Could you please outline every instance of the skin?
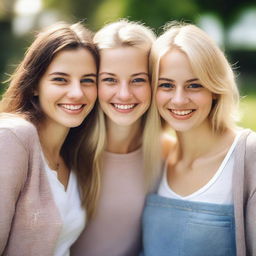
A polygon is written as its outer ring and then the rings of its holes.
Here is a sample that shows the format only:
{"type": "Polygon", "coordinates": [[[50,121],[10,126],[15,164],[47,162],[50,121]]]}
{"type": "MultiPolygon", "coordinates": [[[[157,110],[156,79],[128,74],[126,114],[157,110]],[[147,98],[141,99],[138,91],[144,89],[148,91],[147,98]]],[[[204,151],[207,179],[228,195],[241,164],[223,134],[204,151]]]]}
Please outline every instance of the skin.
{"type": "Polygon", "coordinates": [[[218,169],[234,139],[235,135],[233,131],[228,130],[223,134],[213,134],[208,116],[211,110],[212,102],[214,95],[206,88],[201,84],[199,79],[194,74],[189,61],[185,53],[177,49],[173,49],[165,54],[160,61],[160,65],[158,87],[156,95],[157,104],[160,114],[170,127],[175,130],[177,137],[177,144],[173,149],[168,158],[167,180],[169,185],[173,191],[182,196],[187,196],[195,192],[209,182],[218,169]]]}
{"type": "Polygon", "coordinates": [[[79,126],[91,110],[93,107],[97,96],[96,81],[96,65],[92,55],[88,50],[80,48],[75,50],[64,50],[58,53],[53,60],[40,80],[35,95],[39,96],[39,103],[45,116],[43,121],[39,126],[39,136],[44,154],[48,161],[49,166],[53,169],[57,166],[53,163],[59,163],[61,167],[58,171],[58,178],[65,188],[67,186],[69,175],[69,171],[60,155],[60,151],[61,147],[64,142],[70,128],[79,126]]]}
{"type": "Polygon", "coordinates": [[[203,127],[209,127],[208,115],[209,115],[211,109],[213,96],[212,93],[201,85],[199,80],[195,77],[185,54],[178,50],[172,50],[163,57],[160,64],[160,71],[157,95],[157,104],[161,115],[174,130],[181,132],[190,131],[194,129],[206,129],[203,127]]]}
{"type": "Polygon", "coordinates": [[[99,85],[98,94],[101,107],[106,116],[108,143],[107,150],[111,152],[122,153],[133,151],[140,146],[141,140],[140,142],[141,133],[140,129],[141,125],[141,118],[148,108],[150,104],[151,96],[151,92],[148,71],[148,56],[147,52],[136,47],[119,47],[121,48],[105,49],[101,50],[101,60],[99,74],[99,85]]]}

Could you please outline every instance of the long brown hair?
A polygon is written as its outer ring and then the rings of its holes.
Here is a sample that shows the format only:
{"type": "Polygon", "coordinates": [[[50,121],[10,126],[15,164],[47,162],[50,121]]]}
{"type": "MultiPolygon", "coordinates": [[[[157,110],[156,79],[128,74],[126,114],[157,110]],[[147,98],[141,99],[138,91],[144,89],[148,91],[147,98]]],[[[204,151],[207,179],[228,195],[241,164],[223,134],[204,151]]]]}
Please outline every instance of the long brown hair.
{"type": "MultiPolygon", "coordinates": [[[[13,74],[10,79],[10,85],[4,94],[0,104],[0,112],[6,112],[20,115],[31,122],[36,126],[41,122],[44,116],[39,103],[38,98],[34,93],[38,86],[40,80],[55,56],[61,51],[68,49],[74,49],[83,48],[90,51],[95,60],[98,72],[98,65],[99,61],[98,52],[94,45],[92,38],[93,36],[91,31],[85,28],[82,24],[78,23],[72,25],[62,22],[53,25],[44,30],[37,35],[35,40],[26,52],[24,58],[13,74]]],[[[89,213],[89,218],[93,210],[94,205],[93,203],[94,199],[91,195],[90,180],[96,143],[92,143],[91,134],[95,131],[97,111],[95,107],[85,119],[79,127],[71,128],[61,149],[61,153],[68,167],[76,171],[81,188],[82,201],[89,213]]]]}

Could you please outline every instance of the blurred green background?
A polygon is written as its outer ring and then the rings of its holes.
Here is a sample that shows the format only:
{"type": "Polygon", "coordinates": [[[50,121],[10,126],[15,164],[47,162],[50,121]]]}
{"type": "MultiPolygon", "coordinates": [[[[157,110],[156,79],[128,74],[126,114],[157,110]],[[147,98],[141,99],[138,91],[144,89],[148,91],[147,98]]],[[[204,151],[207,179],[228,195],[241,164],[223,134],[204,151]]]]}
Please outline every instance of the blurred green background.
{"type": "Polygon", "coordinates": [[[76,22],[81,20],[91,29],[95,31],[106,23],[123,17],[140,21],[154,28],[156,33],[159,34],[163,25],[168,21],[175,19],[181,21],[181,20],[195,23],[212,36],[224,51],[229,60],[232,64],[237,76],[238,85],[242,96],[241,101],[241,125],[256,130],[256,117],[253,113],[256,108],[256,77],[255,73],[256,65],[256,4],[255,0],[217,0],[213,1],[203,0],[60,0],[0,0],[0,33],[1,37],[0,44],[0,96],[8,83],[1,83],[6,80],[23,57],[25,50],[33,40],[34,32],[57,21],[61,20],[71,22],[76,22]]]}

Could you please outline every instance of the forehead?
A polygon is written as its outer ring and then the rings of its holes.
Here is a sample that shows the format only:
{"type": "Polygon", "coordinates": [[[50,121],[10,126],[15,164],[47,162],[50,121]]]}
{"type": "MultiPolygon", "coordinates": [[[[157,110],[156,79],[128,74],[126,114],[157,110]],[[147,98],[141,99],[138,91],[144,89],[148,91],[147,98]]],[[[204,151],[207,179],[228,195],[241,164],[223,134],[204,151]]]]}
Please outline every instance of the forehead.
{"type": "Polygon", "coordinates": [[[165,54],[161,57],[159,70],[160,76],[167,76],[171,75],[176,77],[177,76],[182,76],[188,78],[186,77],[194,76],[194,73],[191,66],[190,62],[186,54],[180,50],[175,48],[170,50],[165,54]]]}
{"type": "Polygon", "coordinates": [[[95,70],[96,68],[96,64],[93,57],[92,53],[88,50],[84,48],[78,48],[74,49],[66,49],[62,50],[56,54],[47,69],[47,72],[55,71],[56,69],[59,70],[67,71],[76,68],[77,70],[90,69],[95,70]]]}
{"type": "Polygon", "coordinates": [[[109,72],[114,72],[125,71],[133,73],[136,72],[148,72],[148,52],[142,49],[136,47],[128,46],[124,46],[126,47],[121,47],[110,49],[104,49],[100,51],[100,71],[109,72]]]}

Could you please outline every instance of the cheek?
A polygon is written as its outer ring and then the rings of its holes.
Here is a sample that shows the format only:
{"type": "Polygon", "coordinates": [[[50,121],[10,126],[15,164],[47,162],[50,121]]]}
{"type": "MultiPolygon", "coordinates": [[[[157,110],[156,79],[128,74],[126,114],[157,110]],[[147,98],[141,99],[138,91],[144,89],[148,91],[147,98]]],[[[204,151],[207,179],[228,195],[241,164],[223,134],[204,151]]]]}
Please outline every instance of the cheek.
{"type": "Polygon", "coordinates": [[[90,86],[92,87],[88,87],[84,89],[84,94],[86,97],[87,98],[91,100],[92,101],[96,101],[97,95],[97,87],[95,86],[90,86]]]}
{"type": "Polygon", "coordinates": [[[199,97],[196,97],[194,100],[195,103],[196,101],[198,105],[199,103],[203,108],[204,106],[205,110],[211,109],[212,103],[212,99],[213,101],[212,95],[206,94],[199,97]]]}
{"type": "Polygon", "coordinates": [[[98,90],[98,95],[99,101],[103,101],[103,102],[108,100],[111,96],[112,92],[111,88],[107,87],[109,86],[100,85],[99,83],[98,90]]]}
{"type": "Polygon", "coordinates": [[[50,91],[44,90],[39,90],[38,97],[39,98],[39,102],[41,105],[48,104],[54,101],[55,101],[58,96],[58,93],[57,93],[53,90],[48,90],[50,91]],[[57,96],[55,95],[57,94],[57,96]]]}
{"type": "Polygon", "coordinates": [[[159,108],[163,106],[165,103],[166,102],[168,101],[168,97],[167,97],[166,93],[159,91],[157,91],[156,96],[156,104],[158,108],[159,106],[159,108]]]}
{"type": "Polygon", "coordinates": [[[151,100],[151,90],[150,85],[147,85],[139,88],[135,88],[137,89],[132,93],[137,96],[136,97],[142,101],[142,102],[147,103],[149,104],[151,100]]]}

